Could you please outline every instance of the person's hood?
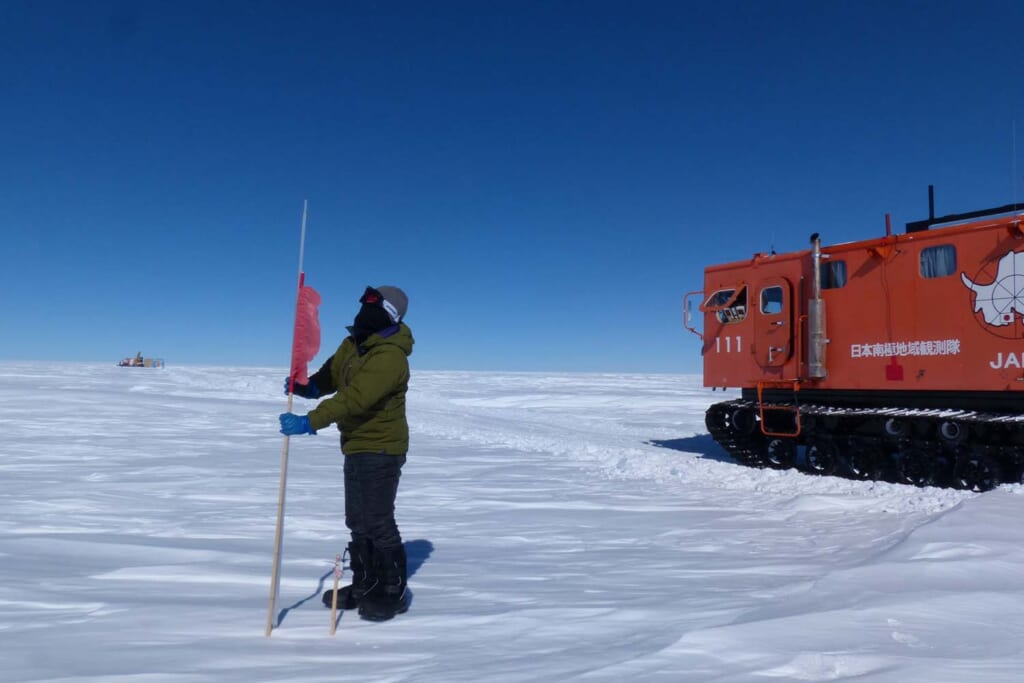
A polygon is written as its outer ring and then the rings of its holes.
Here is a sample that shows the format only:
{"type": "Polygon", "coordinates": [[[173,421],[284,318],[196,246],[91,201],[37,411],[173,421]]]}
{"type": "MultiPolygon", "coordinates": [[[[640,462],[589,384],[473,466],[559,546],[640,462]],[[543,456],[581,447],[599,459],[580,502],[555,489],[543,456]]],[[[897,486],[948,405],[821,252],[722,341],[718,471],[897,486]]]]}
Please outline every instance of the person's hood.
{"type": "MultiPolygon", "coordinates": [[[[410,328],[404,323],[400,323],[371,334],[360,346],[361,349],[369,350],[379,345],[389,344],[397,346],[407,355],[411,355],[414,343],[414,339],[410,328]]],[[[352,335],[352,328],[351,326],[347,328],[352,335]]]]}

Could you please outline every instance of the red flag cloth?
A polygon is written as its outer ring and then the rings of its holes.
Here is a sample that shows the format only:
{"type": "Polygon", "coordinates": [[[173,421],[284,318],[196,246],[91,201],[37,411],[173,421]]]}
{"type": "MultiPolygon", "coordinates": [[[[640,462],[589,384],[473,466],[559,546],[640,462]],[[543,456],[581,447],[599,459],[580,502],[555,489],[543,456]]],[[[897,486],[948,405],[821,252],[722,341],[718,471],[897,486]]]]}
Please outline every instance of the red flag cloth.
{"type": "Polygon", "coordinates": [[[291,367],[290,376],[296,384],[309,384],[307,363],[315,357],[319,350],[321,342],[320,338],[321,334],[318,316],[318,307],[321,302],[321,296],[311,287],[303,285],[299,287],[293,341],[291,367]]]}

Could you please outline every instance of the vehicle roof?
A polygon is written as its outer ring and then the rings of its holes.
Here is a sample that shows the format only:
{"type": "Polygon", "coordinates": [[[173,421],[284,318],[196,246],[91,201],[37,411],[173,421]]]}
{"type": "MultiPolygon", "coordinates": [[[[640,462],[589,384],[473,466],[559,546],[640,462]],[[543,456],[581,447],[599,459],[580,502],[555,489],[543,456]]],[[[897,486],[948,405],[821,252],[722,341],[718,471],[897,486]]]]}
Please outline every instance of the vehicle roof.
{"type": "MultiPolygon", "coordinates": [[[[1015,214],[991,218],[981,221],[968,222],[907,233],[896,233],[858,241],[832,244],[821,248],[822,254],[835,254],[890,245],[949,239],[968,233],[980,230],[1002,227],[1019,226],[1024,215],[1024,211],[1015,214]]],[[[772,254],[756,253],[749,259],[707,266],[704,272],[712,272],[722,270],[732,270],[767,263],[788,261],[801,259],[810,253],[810,248],[798,251],[772,254]]]]}

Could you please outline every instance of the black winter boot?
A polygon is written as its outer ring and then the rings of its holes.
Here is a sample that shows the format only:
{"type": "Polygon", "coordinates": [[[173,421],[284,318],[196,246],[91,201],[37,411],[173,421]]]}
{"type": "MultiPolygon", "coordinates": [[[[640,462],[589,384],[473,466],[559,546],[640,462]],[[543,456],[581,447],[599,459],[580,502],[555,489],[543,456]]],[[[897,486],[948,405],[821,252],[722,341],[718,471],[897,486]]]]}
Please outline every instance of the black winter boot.
{"type": "Polygon", "coordinates": [[[386,550],[377,550],[374,555],[377,575],[380,579],[365,595],[359,606],[359,614],[361,618],[373,621],[385,621],[408,610],[407,574],[407,559],[403,545],[397,548],[386,550]]]}
{"type": "MultiPolygon", "coordinates": [[[[367,539],[352,540],[348,545],[348,551],[350,568],[352,575],[352,584],[338,589],[337,609],[346,610],[355,609],[376,580],[371,576],[374,565],[373,560],[372,543],[367,539]]],[[[331,589],[324,592],[322,597],[323,603],[327,608],[331,608],[335,590],[331,589]]]]}

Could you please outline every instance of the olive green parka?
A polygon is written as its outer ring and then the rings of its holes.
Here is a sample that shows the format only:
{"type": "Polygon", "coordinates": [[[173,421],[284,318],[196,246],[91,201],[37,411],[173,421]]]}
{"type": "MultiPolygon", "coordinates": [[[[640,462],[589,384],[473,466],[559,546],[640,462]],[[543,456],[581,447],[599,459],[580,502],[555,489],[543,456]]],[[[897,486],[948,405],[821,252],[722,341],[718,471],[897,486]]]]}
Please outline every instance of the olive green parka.
{"type": "Polygon", "coordinates": [[[372,335],[359,347],[351,336],[346,338],[334,354],[310,379],[315,382],[322,395],[333,393],[308,414],[311,427],[317,431],[335,422],[341,434],[341,446],[344,454],[369,453],[405,455],[409,447],[409,435],[406,414],[406,396],[410,374],[408,360],[414,344],[411,330],[403,322],[396,327],[372,335]]]}

